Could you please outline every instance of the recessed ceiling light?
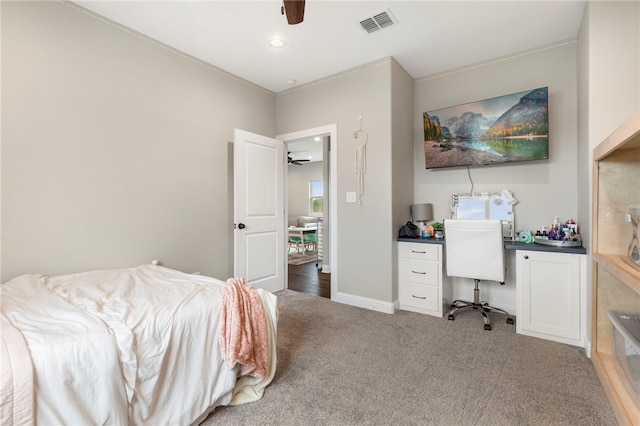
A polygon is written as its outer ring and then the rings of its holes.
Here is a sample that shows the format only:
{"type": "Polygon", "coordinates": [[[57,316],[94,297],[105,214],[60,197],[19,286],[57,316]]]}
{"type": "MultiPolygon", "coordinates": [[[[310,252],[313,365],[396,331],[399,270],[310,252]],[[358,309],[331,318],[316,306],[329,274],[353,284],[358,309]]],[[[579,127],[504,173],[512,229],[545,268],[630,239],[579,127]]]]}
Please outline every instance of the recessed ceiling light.
{"type": "Polygon", "coordinates": [[[321,139],[319,136],[316,136],[314,139],[314,141],[318,142],[322,140],[321,139]]]}
{"type": "Polygon", "coordinates": [[[284,46],[284,41],[280,39],[273,39],[270,41],[270,45],[275,48],[280,48],[284,46]]]}
{"type": "Polygon", "coordinates": [[[295,79],[288,79],[287,81],[286,79],[286,84],[289,85],[295,85],[297,83],[295,79]]]}

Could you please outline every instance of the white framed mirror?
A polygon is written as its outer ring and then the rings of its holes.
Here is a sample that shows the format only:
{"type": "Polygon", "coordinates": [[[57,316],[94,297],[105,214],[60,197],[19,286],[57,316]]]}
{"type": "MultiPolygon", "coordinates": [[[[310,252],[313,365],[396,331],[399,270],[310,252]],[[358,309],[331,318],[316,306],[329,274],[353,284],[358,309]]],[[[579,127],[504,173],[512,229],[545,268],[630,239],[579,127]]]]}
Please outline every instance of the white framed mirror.
{"type": "Polygon", "coordinates": [[[483,193],[471,193],[453,194],[451,200],[449,218],[456,219],[501,219],[503,227],[503,237],[506,239],[514,240],[515,234],[515,229],[514,206],[517,202],[507,190],[501,192],[483,193]]]}

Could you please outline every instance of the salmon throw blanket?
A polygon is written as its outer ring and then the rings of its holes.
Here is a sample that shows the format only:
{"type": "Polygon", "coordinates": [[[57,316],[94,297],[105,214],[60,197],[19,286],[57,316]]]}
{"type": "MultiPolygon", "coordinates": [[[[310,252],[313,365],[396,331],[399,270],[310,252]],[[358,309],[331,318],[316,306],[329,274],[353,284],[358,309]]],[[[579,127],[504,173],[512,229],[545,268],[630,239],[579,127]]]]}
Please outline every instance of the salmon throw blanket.
{"type": "Polygon", "coordinates": [[[234,368],[236,364],[240,364],[239,376],[249,375],[260,378],[266,378],[269,362],[269,338],[266,317],[259,294],[252,286],[246,284],[243,278],[229,278],[223,290],[221,312],[222,324],[220,336],[220,346],[226,363],[229,368],[234,368]]]}

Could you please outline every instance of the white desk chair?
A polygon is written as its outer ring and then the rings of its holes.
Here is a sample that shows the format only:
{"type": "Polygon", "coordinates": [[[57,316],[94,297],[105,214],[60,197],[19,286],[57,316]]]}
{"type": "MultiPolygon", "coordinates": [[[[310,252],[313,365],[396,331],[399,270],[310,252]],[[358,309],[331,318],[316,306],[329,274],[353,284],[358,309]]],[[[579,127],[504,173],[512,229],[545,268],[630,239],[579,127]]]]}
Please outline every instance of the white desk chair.
{"type": "Polygon", "coordinates": [[[446,264],[447,276],[475,279],[474,301],[455,300],[451,305],[448,320],[454,320],[456,312],[469,309],[479,310],[484,319],[484,330],[492,330],[487,312],[495,312],[507,315],[507,324],[513,324],[513,318],[506,311],[491,306],[484,302],[480,302],[479,280],[487,280],[496,281],[504,286],[505,273],[503,232],[501,220],[462,220],[448,219],[444,221],[445,235],[446,264]]]}

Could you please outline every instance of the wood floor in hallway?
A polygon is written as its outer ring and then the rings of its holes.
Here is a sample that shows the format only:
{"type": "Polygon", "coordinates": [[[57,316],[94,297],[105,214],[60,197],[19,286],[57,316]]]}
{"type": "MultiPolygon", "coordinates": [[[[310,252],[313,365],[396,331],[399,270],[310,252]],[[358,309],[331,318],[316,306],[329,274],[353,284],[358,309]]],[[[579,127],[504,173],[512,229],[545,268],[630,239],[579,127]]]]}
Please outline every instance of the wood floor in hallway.
{"type": "Polygon", "coordinates": [[[330,274],[321,272],[321,264],[317,266],[315,262],[311,262],[301,265],[288,265],[288,289],[308,294],[327,298],[331,298],[331,287],[330,274]]]}

